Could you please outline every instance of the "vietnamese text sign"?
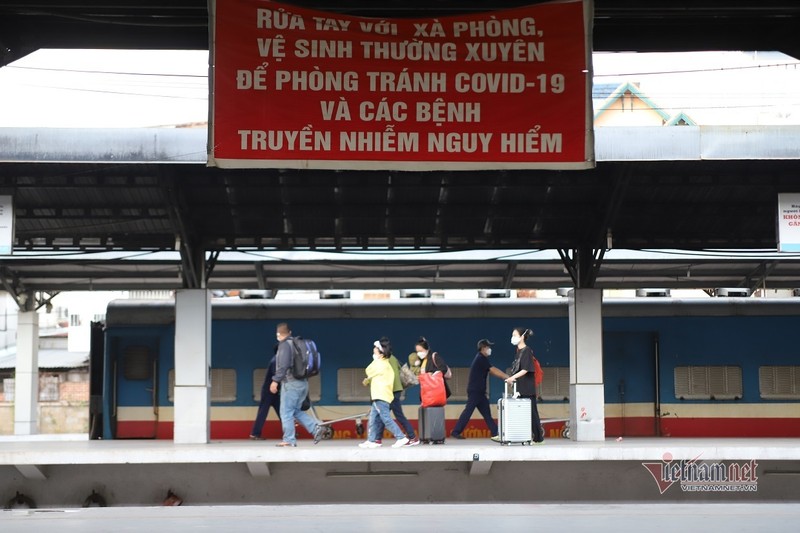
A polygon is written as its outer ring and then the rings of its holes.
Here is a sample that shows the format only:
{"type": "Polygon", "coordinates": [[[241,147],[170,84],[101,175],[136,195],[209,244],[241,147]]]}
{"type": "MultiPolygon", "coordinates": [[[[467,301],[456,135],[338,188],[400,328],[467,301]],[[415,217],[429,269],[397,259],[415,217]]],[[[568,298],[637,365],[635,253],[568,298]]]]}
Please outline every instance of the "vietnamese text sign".
{"type": "Polygon", "coordinates": [[[425,19],[374,19],[314,11],[264,0],[224,0],[213,4],[213,78],[210,164],[225,167],[271,167],[430,170],[435,169],[588,168],[594,165],[590,87],[591,1],[568,0],[493,12],[425,19]]]}
{"type": "Polygon", "coordinates": [[[786,193],[778,195],[778,252],[800,252],[800,193],[786,193]]]}

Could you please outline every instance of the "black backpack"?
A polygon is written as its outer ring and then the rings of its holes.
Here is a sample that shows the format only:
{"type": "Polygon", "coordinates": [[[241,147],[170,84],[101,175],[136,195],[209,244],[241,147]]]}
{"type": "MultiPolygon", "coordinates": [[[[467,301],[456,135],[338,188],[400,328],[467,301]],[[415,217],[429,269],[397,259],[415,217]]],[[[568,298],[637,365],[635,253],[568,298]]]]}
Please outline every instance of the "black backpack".
{"type": "Polygon", "coordinates": [[[310,339],[304,339],[301,337],[296,337],[292,338],[293,356],[292,373],[295,379],[306,379],[319,374],[321,366],[321,357],[315,342],[310,339]]]}

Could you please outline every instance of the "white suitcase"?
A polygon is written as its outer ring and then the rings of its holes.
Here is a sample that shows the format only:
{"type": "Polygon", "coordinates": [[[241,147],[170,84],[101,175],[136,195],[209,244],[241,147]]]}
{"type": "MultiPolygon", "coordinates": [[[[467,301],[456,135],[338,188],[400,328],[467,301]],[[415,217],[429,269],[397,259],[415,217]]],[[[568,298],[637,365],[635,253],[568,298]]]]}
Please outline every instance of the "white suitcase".
{"type": "Polygon", "coordinates": [[[517,398],[516,383],[514,383],[512,395],[508,395],[506,385],[503,397],[498,400],[498,418],[499,422],[498,433],[500,439],[500,443],[504,445],[513,443],[528,444],[532,444],[531,400],[527,398],[517,398]]]}

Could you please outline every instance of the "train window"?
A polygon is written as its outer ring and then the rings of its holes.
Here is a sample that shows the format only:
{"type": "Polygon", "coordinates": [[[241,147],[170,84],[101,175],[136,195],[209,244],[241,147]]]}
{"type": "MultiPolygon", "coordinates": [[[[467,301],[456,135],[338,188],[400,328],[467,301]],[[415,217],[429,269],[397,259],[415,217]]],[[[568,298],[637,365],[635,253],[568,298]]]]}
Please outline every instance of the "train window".
{"type": "Polygon", "coordinates": [[[148,347],[144,346],[130,346],[124,349],[122,356],[123,364],[123,374],[126,380],[147,380],[152,379],[152,369],[150,351],[148,347]]]}
{"type": "Polygon", "coordinates": [[[236,369],[230,369],[212,368],[210,377],[211,393],[211,402],[232,402],[236,400],[236,369]]]}
{"type": "Polygon", "coordinates": [[[676,399],[691,400],[733,400],[742,398],[742,374],[741,367],[735,366],[682,366],[674,368],[674,383],[676,399]]]}
{"type": "Polygon", "coordinates": [[[569,367],[547,367],[543,369],[543,375],[542,382],[540,386],[539,394],[542,400],[549,401],[569,401],[569,367]]]}
{"type": "MultiPolygon", "coordinates": [[[[267,370],[266,368],[258,368],[253,370],[253,400],[256,402],[260,402],[261,398],[261,391],[267,370]]],[[[309,378],[309,395],[312,402],[319,402],[321,398],[321,374],[309,378]]]]}
{"type": "Polygon", "coordinates": [[[800,399],[800,366],[761,366],[759,369],[759,379],[760,395],[762,399],[777,399],[796,400],[800,399]]]}
{"type": "Polygon", "coordinates": [[[363,385],[362,381],[365,377],[364,368],[359,366],[358,368],[340,368],[337,372],[337,390],[338,400],[344,402],[370,402],[370,388],[363,385]]]}
{"type": "Polygon", "coordinates": [[[450,367],[452,372],[452,376],[448,383],[448,385],[452,394],[448,401],[467,401],[467,392],[466,390],[468,383],[470,367],[450,367]]]}
{"type": "MultiPolygon", "coordinates": [[[[232,402],[236,400],[236,373],[235,369],[211,369],[210,380],[211,389],[210,393],[211,395],[210,402],[232,402]]],[[[168,400],[174,403],[175,375],[175,370],[171,369],[168,374],[168,400]]]]}

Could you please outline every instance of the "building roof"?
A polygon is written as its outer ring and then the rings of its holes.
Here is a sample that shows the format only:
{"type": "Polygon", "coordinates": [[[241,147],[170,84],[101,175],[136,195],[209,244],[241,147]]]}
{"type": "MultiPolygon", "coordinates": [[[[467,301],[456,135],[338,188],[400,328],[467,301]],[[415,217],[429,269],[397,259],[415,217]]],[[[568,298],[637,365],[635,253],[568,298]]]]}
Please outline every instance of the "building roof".
{"type": "MultiPolygon", "coordinates": [[[[89,352],[69,352],[68,350],[48,349],[38,349],[38,365],[39,369],[69,369],[89,367],[89,352]]],[[[17,346],[11,346],[4,349],[0,350],[0,370],[16,369],[16,360],[17,346]]]]}

